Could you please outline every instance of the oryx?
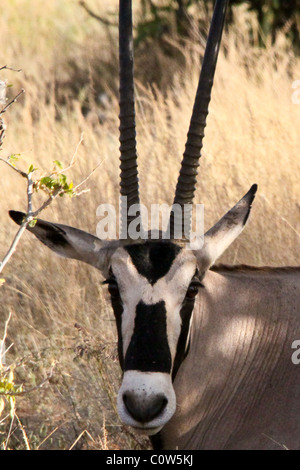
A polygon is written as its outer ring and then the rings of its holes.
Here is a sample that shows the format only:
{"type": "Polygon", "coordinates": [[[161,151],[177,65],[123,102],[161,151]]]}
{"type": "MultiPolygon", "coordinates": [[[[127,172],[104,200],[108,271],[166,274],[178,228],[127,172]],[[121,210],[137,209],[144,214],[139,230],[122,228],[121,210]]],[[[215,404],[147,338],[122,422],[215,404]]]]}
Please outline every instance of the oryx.
{"type": "MultiPolygon", "coordinates": [[[[205,234],[203,247],[187,249],[187,239],[177,240],[174,236],[178,222],[173,211],[170,216],[170,239],[151,240],[126,238],[118,241],[103,241],[92,235],[72,227],[38,220],[35,226],[27,229],[59,255],[88,263],[100,270],[108,286],[117,326],[119,359],[122,371],[122,381],[117,400],[119,414],[122,422],[150,436],[155,448],[174,449],[235,449],[288,447],[292,449],[300,447],[300,410],[299,381],[300,367],[292,363],[292,342],[299,338],[300,268],[261,269],[248,267],[213,267],[216,260],[242,231],[246,223],[257,188],[254,184],[244,197],[205,234]]],[[[139,204],[134,102],[131,0],[120,0],[120,123],[121,195],[127,198],[127,208],[122,214],[122,230],[127,229],[133,219],[128,210],[135,204],[139,204]]],[[[227,0],[217,0],[210,29],[182,163],[173,203],[182,207],[193,202],[196,178],[214,75],[227,5],[227,0]]],[[[11,211],[10,215],[19,224],[23,218],[23,213],[11,211]]]]}

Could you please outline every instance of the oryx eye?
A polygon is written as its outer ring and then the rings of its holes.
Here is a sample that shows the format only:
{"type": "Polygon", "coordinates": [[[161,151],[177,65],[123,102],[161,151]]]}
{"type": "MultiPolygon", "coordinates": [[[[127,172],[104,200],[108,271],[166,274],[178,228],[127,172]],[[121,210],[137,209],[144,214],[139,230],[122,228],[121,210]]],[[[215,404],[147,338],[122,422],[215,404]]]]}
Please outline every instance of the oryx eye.
{"type": "Polygon", "coordinates": [[[108,290],[111,296],[114,297],[118,297],[119,295],[119,290],[117,282],[114,280],[110,280],[108,284],[108,290]]]}
{"type": "Polygon", "coordinates": [[[104,281],[103,284],[107,284],[108,286],[108,290],[111,296],[112,297],[114,298],[119,297],[119,290],[117,282],[115,277],[112,273],[109,278],[104,281]]]}
{"type": "Polygon", "coordinates": [[[184,297],[188,300],[193,300],[196,296],[198,293],[200,287],[204,287],[202,283],[197,279],[198,280],[192,280],[192,281],[189,286],[186,293],[186,297],[184,297]]]}

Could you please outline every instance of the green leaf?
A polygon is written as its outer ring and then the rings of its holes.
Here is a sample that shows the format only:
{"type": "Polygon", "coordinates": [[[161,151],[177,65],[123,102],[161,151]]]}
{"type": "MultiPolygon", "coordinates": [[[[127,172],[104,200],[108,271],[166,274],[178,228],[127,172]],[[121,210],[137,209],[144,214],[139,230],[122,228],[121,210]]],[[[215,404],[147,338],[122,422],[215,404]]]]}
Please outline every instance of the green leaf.
{"type": "Polygon", "coordinates": [[[37,223],[37,219],[34,218],[34,219],[30,221],[28,225],[29,225],[29,227],[33,228],[36,224],[37,223]]]}
{"type": "Polygon", "coordinates": [[[66,184],[67,180],[67,176],[64,174],[60,174],[58,179],[62,186],[64,187],[66,184]]]}
{"type": "Polygon", "coordinates": [[[54,160],[54,164],[58,167],[62,169],[63,168],[63,164],[58,160],[54,160]]]}
{"type": "Polygon", "coordinates": [[[34,167],[33,164],[31,164],[28,170],[28,173],[31,173],[37,170],[38,169],[34,167]]]}
{"type": "Polygon", "coordinates": [[[14,167],[14,163],[20,159],[18,158],[22,155],[20,154],[11,154],[8,158],[9,163],[11,163],[14,167]]]}
{"type": "Polygon", "coordinates": [[[49,176],[47,176],[40,179],[40,185],[43,186],[47,187],[49,189],[53,189],[55,185],[55,180],[49,176]]]}

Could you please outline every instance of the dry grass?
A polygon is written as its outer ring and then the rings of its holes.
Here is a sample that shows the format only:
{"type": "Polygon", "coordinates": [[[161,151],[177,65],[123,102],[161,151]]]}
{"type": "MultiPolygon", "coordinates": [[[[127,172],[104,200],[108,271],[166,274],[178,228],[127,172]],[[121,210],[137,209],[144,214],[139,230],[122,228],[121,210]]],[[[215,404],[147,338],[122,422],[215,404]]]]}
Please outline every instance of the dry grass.
{"type": "MultiPolygon", "coordinates": [[[[120,425],[115,410],[115,396],[118,386],[119,371],[116,356],[114,320],[99,274],[94,270],[78,263],[58,259],[26,233],[5,272],[6,283],[1,288],[0,333],[10,310],[12,314],[7,340],[14,343],[8,354],[8,360],[17,362],[16,379],[28,388],[38,386],[54,365],[54,372],[47,385],[17,399],[18,416],[23,428],[17,425],[11,436],[8,448],[25,448],[24,433],[31,448],[129,448],[142,446],[120,425]]],[[[42,3],[37,0],[10,0],[0,20],[1,38],[0,63],[24,70],[19,74],[7,71],[0,76],[14,83],[12,94],[22,85],[27,93],[5,116],[8,127],[2,156],[22,152],[21,166],[26,169],[33,162],[42,170],[51,168],[54,159],[69,162],[83,131],[85,142],[80,146],[72,177],[78,183],[101,161],[101,165],[89,181],[90,192],[78,198],[57,200],[42,216],[47,219],[66,223],[96,233],[96,207],[103,202],[118,203],[118,107],[114,92],[116,88],[116,30],[109,34],[83,12],[75,1],[67,0],[42,3]],[[109,103],[100,106],[94,98],[93,89],[107,92],[109,103]],[[92,68],[101,55],[101,66],[94,77],[92,68]]],[[[260,50],[246,40],[244,11],[238,10],[235,26],[224,36],[225,51],[221,51],[208,122],[196,200],[205,204],[205,227],[209,227],[247,191],[252,183],[258,183],[258,193],[249,225],[242,236],[222,258],[221,262],[278,265],[300,265],[300,257],[299,106],[292,103],[292,82],[300,77],[300,64],[281,36],[275,46],[260,50]]],[[[183,149],[199,72],[198,59],[202,47],[188,44],[177,53],[185,58],[185,66],[172,70],[173,81],[164,93],[144,88],[141,82],[137,83],[137,125],[141,196],[144,203],[171,202],[183,149]]],[[[7,214],[9,209],[25,210],[26,204],[25,184],[8,168],[2,165],[0,183],[1,259],[16,229],[7,214]]],[[[114,3],[99,1],[94,3],[103,16],[114,9],[114,3]]],[[[7,419],[0,427],[0,441],[7,436],[7,419]]],[[[147,57],[140,57],[140,63],[147,64],[147,57]]]]}

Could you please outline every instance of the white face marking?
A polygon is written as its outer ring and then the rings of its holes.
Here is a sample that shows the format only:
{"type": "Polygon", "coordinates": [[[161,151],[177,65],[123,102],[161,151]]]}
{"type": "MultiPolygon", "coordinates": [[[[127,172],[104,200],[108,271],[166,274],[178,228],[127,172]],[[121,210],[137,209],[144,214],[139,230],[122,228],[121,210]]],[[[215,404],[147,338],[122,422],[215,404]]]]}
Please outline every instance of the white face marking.
{"type": "MultiPolygon", "coordinates": [[[[121,332],[122,330],[123,351],[124,359],[134,331],[135,318],[137,305],[142,302],[146,305],[152,305],[163,301],[166,309],[167,327],[167,339],[173,365],[179,336],[181,331],[181,321],[180,312],[188,287],[196,269],[196,259],[192,251],[182,249],[175,258],[168,272],[152,285],[146,278],[138,272],[128,252],[123,248],[118,248],[112,257],[111,262],[112,271],[117,281],[123,306],[121,332]]],[[[144,372],[133,370],[124,371],[123,381],[118,396],[118,410],[121,419],[124,423],[139,429],[148,434],[155,433],[169,421],[176,408],[176,399],[173,387],[171,374],[158,372],[144,372]],[[167,400],[167,404],[162,413],[147,423],[138,422],[129,413],[124,403],[124,396],[127,392],[135,397],[136,402],[150,403],[153,396],[163,394],[167,400]]]]}
{"type": "Polygon", "coordinates": [[[141,301],[147,305],[152,305],[161,301],[165,302],[167,314],[167,329],[168,341],[173,361],[174,360],[178,338],[181,326],[180,311],[187,289],[196,269],[196,259],[191,250],[181,250],[178,254],[166,275],[160,279],[153,285],[143,276],[139,274],[133,263],[129,254],[125,249],[119,248],[112,257],[111,262],[112,269],[118,283],[119,289],[123,304],[122,325],[123,348],[124,358],[133,333],[136,308],[137,304],[141,301]]]}
{"type": "Polygon", "coordinates": [[[170,375],[165,373],[150,372],[130,371],[125,371],[121,387],[120,387],[117,400],[118,412],[122,422],[137,429],[144,434],[151,435],[157,433],[170,419],[173,415],[176,409],[176,398],[170,375]],[[146,406],[147,402],[151,402],[152,397],[161,394],[165,396],[168,402],[162,413],[150,422],[142,423],[134,419],[127,411],[123,398],[125,393],[133,393],[137,402],[142,406],[146,406]]]}

